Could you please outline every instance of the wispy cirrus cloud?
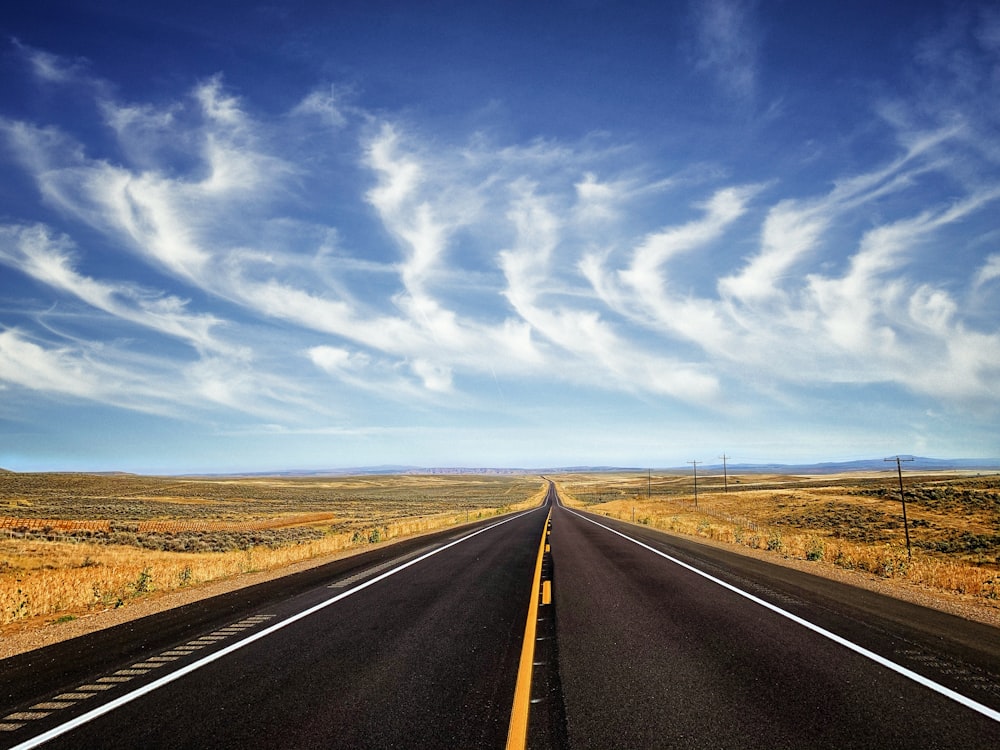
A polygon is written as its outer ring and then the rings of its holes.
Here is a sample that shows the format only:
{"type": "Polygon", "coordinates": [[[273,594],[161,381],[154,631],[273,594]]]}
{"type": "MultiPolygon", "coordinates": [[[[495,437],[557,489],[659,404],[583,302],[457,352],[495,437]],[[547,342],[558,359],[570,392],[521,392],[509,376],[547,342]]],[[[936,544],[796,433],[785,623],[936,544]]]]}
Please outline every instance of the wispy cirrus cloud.
{"type": "Polygon", "coordinates": [[[695,27],[695,63],[697,68],[711,74],[726,94],[740,100],[751,100],[757,94],[758,60],[760,42],[760,32],[757,26],[754,13],[756,3],[751,0],[696,0],[691,6],[695,27]]]}
{"type": "Polygon", "coordinates": [[[67,348],[47,348],[34,343],[14,328],[0,331],[0,380],[31,390],[40,391],[89,399],[100,399],[107,391],[105,372],[97,371],[81,358],[67,348]]]}
{"type": "Polygon", "coordinates": [[[186,309],[188,302],[175,296],[145,289],[133,284],[117,284],[113,281],[96,279],[79,273],[74,266],[74,243],[66,236],[53,236],[46,226],[35,225],[28,227],[10,226],[0,227],[0,263],[19,270],[37,281],[76,298],[109,315],[187,342],[200,351],[220,353],[239,358],[241,349],[218,339],[212,331],[223,322],[212,314],[189,314],[186,309]]]}
{"type": "MultiPolygon", "coordinates": [[[[961,407],[988,402],[998,383],[1000,331],[969,320],[964,296],[990,287],[998,276],[995,253],[971,271],[947,269],[927,256],[936,238],[995,209],[1000,181],[994,171],[964,169],[984,147],[963,119],[920,123],[904,106],[881,110],[898,146],[858,174],[831,174],[826,189],[804,194],[775,174],[738,182],[713,169],[697,182],[645,171],[622,146],[538,139],[523,145],[497,144],[478,134],[456,144],[428,137],[412,124],[342,106],[334,94],[308,92],[284,114],[258,115],[217,76],[197,84],[176,102],[117,102],[103,85],[91,86],[115,155],[92,154],[68,127],[10,119],[0,121],[0,134],[53,213],[52,225],[13,223],[0,228],[0,263],[119,322],[190,347],[187,360],[152,364],[150,382],[181,382],[185,391],[166,385],[158,402],[273,412],[308,421],[308,404],[335,390],[330,409],[359,391],[369,398],[446,405],[475,401],[466,383],[481,377],[522,378],[719,408],[731,384],[768,394],[775,385],[820,390],[842,383],[885,384],[961,407]],[[284,136],[288,120],[314,116],[322,123],[291,147],[284,136]],[[326,148],[365,177],[346,184],[321,161],[326,148]],[[88,263],[95,239],[121,262],[88,263]],[[934,267],[935,274],[916,273],[918,261],[934,267]]],[[[86,357],[54,340],[6,329],[2,381],[100,401],[124,390],[146,395],[140,364],[129,364],[114,390],[100,386],[99,347],[86,357]],[[24,358],[33,377],[13,373],[16,359],[24,358]]],[[[713,2],[704,10],[706,64],[744,96],[753,93],[754,33],[744,33],[751,6],[713,2]],[[726,41],[745,47],[723,55],[726,41]]]]}

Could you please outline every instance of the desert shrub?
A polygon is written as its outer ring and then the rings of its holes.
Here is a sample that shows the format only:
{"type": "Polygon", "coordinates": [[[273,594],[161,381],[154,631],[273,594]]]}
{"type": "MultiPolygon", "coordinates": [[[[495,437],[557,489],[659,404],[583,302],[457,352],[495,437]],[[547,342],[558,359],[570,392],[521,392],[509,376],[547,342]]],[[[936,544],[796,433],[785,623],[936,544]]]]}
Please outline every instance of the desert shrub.
{"type": "Polygon", "coordinates": [[[780,552],[783,548],[782,538],[781,537],[780,532],[772,531],[769,535],[767,540],[766,549],[770,551],[780,552]]]}
{"type": "Polygon", "coordinates": [[[147,593],[153,591],[153,586],[151,569],[146,567],[141,570],[139,575],[132,585],[133,591],[137,594],[147,593]]]}
{"type": "Polygon", "coordinates": [[[964,531],[950,535],[946,539],[928,540],[918,540],[915,545],[943,553],[987,554],[1000,549],[1000,534],[975,534],[968,531],[964,531]]]}
{"type": "Polygon", "coordinates": [[[811,538],[807,545],[805,556],[807,560],[814,561],[818,561],[823,559],[825,551],[825,545],[822,539],[815,538],[811,538]]]}

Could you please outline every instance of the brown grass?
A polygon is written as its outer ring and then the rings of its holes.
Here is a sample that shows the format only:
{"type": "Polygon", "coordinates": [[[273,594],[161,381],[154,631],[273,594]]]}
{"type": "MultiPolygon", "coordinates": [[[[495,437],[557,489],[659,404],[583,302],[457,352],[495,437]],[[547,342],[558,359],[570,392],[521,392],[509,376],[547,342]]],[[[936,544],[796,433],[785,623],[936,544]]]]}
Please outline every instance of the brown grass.
{"type": "Polygon", "coordinates": [[[904,477],[912,556],[907,555],[896,475],[885,474],[822,476],[748,475],[729,478],[729,492],[722,491],[722,477],[699,477],[698,506],[694,505],[692,475],[655,476],[648,489],[646,474],[567,475],[556,480],[565,502],[608,516],[668,531],[766,551],[782,557],[868,573],[892,581],[965,596],[991,606],[1000,605],[1000,476],[987,477],[937,474],[904,477]]]}
{"type": "Polygon", "coordinates": [[[32,618],[69,617],[97,609],[125,606],[131,599],[255,571],[280,568],[299,561],[435,530],[540,504],[546,487],[537,477],[466,477],[454,476],[351,478],[312,480],[181,480],[117,476],[4,474],[0,476],[0,626],[32,618]],[[182,544],[201,551],[169,551],[182,544]]]}

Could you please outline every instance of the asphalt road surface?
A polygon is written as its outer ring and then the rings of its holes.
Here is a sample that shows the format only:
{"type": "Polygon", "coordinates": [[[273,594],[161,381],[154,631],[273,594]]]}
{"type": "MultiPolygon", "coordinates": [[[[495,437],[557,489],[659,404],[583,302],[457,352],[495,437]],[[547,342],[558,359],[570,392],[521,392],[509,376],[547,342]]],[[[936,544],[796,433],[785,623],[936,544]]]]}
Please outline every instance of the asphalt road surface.
{"type": "Polygon", "coordinates": [[[579,748],[1000,748],[1000,715],[991,718],[908,677],[907,669],[996,709],[1000,707],[1000,631],[716,549],[559,509],[553,515],[551,542],[558,663],[568,747],[579,748]],[[859,649],[879,655],[905,671],[878,663],[859,649]],[[761,601],[755,601],[722,585],[729,583],[761,601]],[[612,532],[613,528],[649,546],[641,546],[612,532]],[[677,564],[686,563],[712,576],[713,580],[677,564]],[[847,639],[847,646],[818,630],[847,639]],[[789,618],[801,617],[817,630],[789,618]]]}
{"type": "Polygon", "coordinates": [[[0,747],[93,748],[503,748],[507,740],[530,603],[542,590],[533,644],[527,743],[534,748],[1000,748],[1000,631],[687,540],[553,506],[542,587],[533,580],[547,512],[546,508],[413,540],[0,662],[0,747]]]}

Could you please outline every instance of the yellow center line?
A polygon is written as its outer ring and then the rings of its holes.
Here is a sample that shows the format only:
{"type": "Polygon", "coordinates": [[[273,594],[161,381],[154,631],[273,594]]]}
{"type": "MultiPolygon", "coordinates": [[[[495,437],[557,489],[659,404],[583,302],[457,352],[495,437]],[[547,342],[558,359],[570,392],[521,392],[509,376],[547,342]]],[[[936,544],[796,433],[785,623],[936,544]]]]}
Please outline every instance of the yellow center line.
{"type": "Polygon", "coordinates": [[[523,750],[526,746],[528,719],[531,691],[532,668],[534,655],[535,637],[539,603],[539,594],[542,566],[551,514],[551,509],[546,519],[545,530],[542,535],[532,583],[530,600],[510,722],[506,750],[523,750]]]}

